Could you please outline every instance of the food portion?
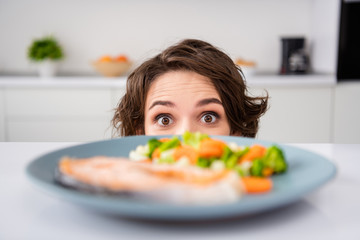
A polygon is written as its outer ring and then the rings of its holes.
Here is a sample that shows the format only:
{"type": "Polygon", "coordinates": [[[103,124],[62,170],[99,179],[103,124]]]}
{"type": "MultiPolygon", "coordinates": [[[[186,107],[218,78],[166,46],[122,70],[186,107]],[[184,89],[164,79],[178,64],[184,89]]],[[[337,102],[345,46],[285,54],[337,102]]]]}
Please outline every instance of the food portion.
{"type": "Polygon", "coordinates": [[[255,61],[242,59],[243,58],[236,58],[234,62],[241,70],[241,72],[246,78],[251,77],[255,74],[257,65],[255,61]]]}
{"type": "Polygon", "coordinates": [[[98,72],[107,77],[115,77],[119,76],[124,75],[128,72],[132,64],[127,55],[122,54],[116,56],[104,55],[98,58],[93,64],[94,67],[98,72]]]}
{"type": "Polygon", "coordinates": [[[100,62],[129,62],[129,60],[127,56],[123,54],[115,56],[105,55],[100,57],[97,61],[100,62]]]}
{"type": "Polygon", "coordinates": [[[56,177],[57,181],[64,185],[78,189],[95,193],[115,194],[120,193],[129,194],[133,197],[150,199],[162,202],[188,204],[215,204],[235,201],[241,197],[242,191],[242,185],[237,176],[234,172],[225,170],[215,171],[190,166],[185,168],[179,166],[148,164],[141,162],[134,162],[124,158],[116,158],[99,156],[85,159],[74,159],[67,157],[61,159],[56,177]]]}
{"type": "Polygon", "coordinates": [[[234,143],[227,143],[204,134],[186,132],[182,137],[176,136],[171,138],[153,139],[131,151],[128,158],[97,156],[81,159],[64,157],[60,160],[56,176],[57,181],[66,186],[95,193],[116,194],[126,194],[136,197],[151,199],[162,202],[185,204],[216,204],[236,201],[244,194],[264,193],[271,191],[273,184],[270,177],[275,174],[286,172],[287,164],[280,148],[276,146],[265,147],[261,145],[239,146],[234,143]]]}
{"type": "Polygon", "coordinates": [[[234,61],[235,63],[235,64],[241,67],[243,66],[250,67],[255,67],[256,65],[256,63],[254,61],[242,59],[243,58],[238,58],[234,61]]]}
{"type": "Polygon", "coordinates": [[[266,147],[261,145],[256,144],[251,146],[239,146],[234,143],[226,143],[220,140],[214,138],[210,138],[207,134],[185,132],[182,141],[177,135],[170,139],[150,139],[146,145],[138,146],[136,150],[131,151],[129,156],[131,161],[136,161],[151,162],[155,164],[168,164],[188,166],[193,165],[202,168],[206,168],[216,170],[222,169],[235,170],[241,177],[250,176],[267,177],[276,174],[281,173],[286,171],[287,165],[282,151],[279,147],[275,146],[266,147]]]}

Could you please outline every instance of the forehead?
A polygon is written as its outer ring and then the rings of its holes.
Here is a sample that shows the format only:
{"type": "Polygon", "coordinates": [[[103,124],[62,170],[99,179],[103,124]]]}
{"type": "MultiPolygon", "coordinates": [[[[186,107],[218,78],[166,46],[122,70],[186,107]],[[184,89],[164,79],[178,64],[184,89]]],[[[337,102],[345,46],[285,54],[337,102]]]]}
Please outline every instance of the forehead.
{"type": "Polygon", "coordinates": [[[185,93],[189,94],[205,96],[220,97],[215,87],[209,78],[201,75],[197,73],[189,71],[172,71],[164,74],[155,79],[155,80],[151,85],[147,96],[149,99],[153,98],[169,96],[169,97],[181,95],[185,93]]]}

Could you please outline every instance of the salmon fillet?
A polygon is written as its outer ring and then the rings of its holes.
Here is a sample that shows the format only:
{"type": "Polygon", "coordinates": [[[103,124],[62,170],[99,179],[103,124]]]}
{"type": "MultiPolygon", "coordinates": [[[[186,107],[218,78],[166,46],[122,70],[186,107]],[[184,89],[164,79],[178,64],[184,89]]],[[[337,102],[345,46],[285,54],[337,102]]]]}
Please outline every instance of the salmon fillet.
{"type": "Polygon", "coordinates": [[[80,184],[85,184],[88,188],[99,189],[115,193],[124,191],[134,193],[151,199],[176,203],[189,203],[212,204],[235,201],[241,197],[243,190],[241,180],[235,172],[226,170],[218,170],[204,169],[193,166],[184,167],[167,164],[158,164],[134,162],[124,158],[99,156],[89,158],[77,159],[65,157],[60,160],[58,169],[59,175],[58,179],[62,184],[76,188],[80,184]]]}

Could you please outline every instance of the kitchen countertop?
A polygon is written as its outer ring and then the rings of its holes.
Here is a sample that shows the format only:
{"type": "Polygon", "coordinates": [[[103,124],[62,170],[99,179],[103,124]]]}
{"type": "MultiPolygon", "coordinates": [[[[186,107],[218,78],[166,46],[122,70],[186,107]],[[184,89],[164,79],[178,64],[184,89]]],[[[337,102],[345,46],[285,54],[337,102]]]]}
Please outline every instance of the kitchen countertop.
{"type": "Polygon", "coordinates": [[[32,77],[20,76],[12,76],[8,77],[2,76],[0,78],[0,87],[7,88],[85,88],[125,88],[126,84],[126,77],[119,77],[113,78],[90,76],[77,76],[73,77],[69,76],[63,76],[51,78],[41,78],[33,76],[32,77]]]}
{"type": "Polygon", "coordinates": [[[345,145],[333,144],[290,144],[295,146],[319,153],[327,157],[336,164],[338,169],[336,177],[321,188],[290,205],[279,209],[253,216],[244,217],[237,219],[204,223],[172,223],[132,220],[96,213],[51,196],[39,190],[28,180],[25,174],[25,168],[28,163],[38,156],[60,148],[71,146],[78,143],[64,142],[0,142],[0,186],[1,198],[0,211],[1,215],[0,224],[0,239],[83,239],[90,240],[95,239],[192,239],[277,239],[324,239],[329,240],[342,239],[351,240],[360,239],[360,176],[358,166],[360,169],[360,144],[345,145]]]}
{"type": "MultiPolygon", "coordinates": [[[[0,76],[0,88],[67,88],[78,88],[85,87],[96,88],[100,87],[111,88],[113,87],[118,88],[124,88],[126,85],[126,81],[127,77],[122,77],[110,78],[98,76],[60,76],[52,78],[41,78],[34,76],[0,76]]],[[[250,75],[247,79],[247,84],[252,87],[261,86],[259,87],[284,86],[332,86],[336,85],[336,76],[329,74],[320,74],[298,75],[287,75],[265,74],[260,74],[256,75],[250,75]]]]}

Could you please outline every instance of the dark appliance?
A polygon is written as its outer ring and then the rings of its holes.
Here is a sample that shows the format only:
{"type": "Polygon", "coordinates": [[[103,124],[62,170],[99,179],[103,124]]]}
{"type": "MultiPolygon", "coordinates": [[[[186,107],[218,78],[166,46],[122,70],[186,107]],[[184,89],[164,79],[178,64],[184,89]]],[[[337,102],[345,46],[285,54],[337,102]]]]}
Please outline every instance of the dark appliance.
{"type": "Polygon", "coordinates": [[[337,77],[338,81],[360,81],[360,0],[342,0],[341,3],[339,33],[338,53],[337,64],[337,77]]]}
{"type": "Polygon", "coordinates": [[[281,63],[280,74],[304,74],[308,72],[309,68],[309,59],[306,53],[305,48],[305,37],[287,37],[285,38],[281,38],[282,48],[282,56],[281,63]]]}

